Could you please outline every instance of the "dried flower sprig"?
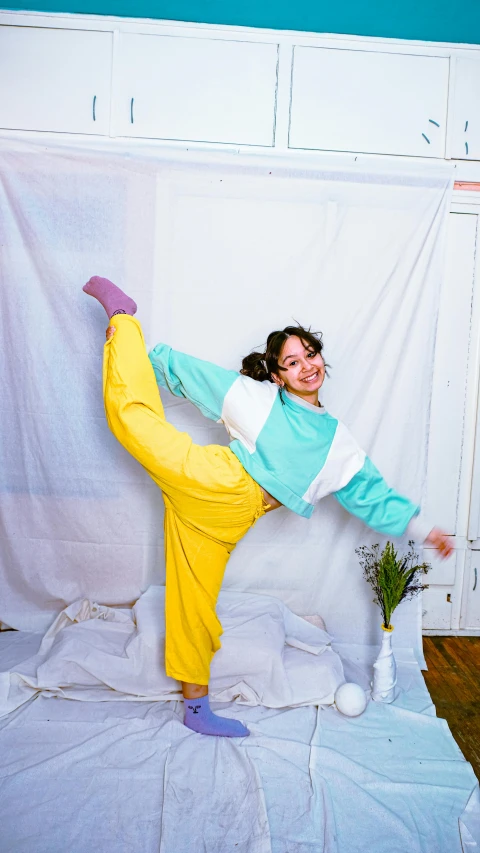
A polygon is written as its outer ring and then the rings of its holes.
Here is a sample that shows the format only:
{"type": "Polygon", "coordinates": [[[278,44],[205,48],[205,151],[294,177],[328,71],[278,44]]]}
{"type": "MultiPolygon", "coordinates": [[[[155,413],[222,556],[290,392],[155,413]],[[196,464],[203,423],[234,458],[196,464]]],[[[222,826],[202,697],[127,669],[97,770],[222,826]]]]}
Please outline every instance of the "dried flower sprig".
{"type": "Polygon", "coordinates": [[[407,554],[399,558],[392,543],[388,542],[380,554],[378,543],[369,548],[365,545],[355,549],[366,581],[370,584],[375,594],[374,600],[381,608],[385,628],[391,628],[390,621],[391,615],[400,602],[413,597],[429,586],[420,582],[422,574],[426,574],[431,569],[431,565],[426,562],[419,564],[417,554],[414,549],[414,541],[410,540],[407,554]]]}

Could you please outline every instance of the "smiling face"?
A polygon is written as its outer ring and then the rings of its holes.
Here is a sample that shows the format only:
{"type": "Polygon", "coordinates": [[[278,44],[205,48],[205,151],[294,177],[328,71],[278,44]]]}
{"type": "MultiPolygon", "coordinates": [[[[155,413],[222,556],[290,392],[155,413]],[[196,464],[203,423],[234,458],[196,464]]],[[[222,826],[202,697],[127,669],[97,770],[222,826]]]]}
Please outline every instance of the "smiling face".
{"type": "Polygon", "coordinates": [[[278,384],[285,387],[287,391],[303,398],[314,405],[318,405],[318,392],[323,383],[325,376],[325,364],[321,354],[316,352],[308,343],[304,343],[299,337],[292,335],[284,342],[278,361],[279,370],[278,374],[272,374],[272,378],[278,384]]]}

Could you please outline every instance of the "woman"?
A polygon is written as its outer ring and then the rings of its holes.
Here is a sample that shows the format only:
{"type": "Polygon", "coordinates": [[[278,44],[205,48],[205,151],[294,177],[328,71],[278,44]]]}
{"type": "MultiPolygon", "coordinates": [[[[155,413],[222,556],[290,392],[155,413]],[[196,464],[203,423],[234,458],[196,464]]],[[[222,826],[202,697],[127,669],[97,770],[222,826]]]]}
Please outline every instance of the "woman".
{"type": "Polygon", "coordinates": [[[104,363],[104,395],[107,420],[116,438],[140,462],[161,489],[165,503],[166,625],[165,663],[167,675],[180,681],[185,702],[185,726],[205,734],[233,737],[250,734],[240,722],[213,715],[208,702],[209,669],[213,655],[220,647],[222,628],[214,610],[230,552],[259,517],[283,504],[306,518],[312,514],[315,502],[330,493],[348,510],[377,531],[392,536],[409,535],[436,548],[444,558],[453,553],[450,537],[421,518],[419,507],[389,487],[345,427],[325,411],[317,397],[325,377],[322,338],[297,325],[268,336],[266,353],[253,353],[244,359],[241,374],[177,352],[161,343],[147,356],[134,301],[107,279],[93,276],[82,289],[99,300],[113,324],[108,327],[104,363]],[[224,423],[232,439],[230,446],[198,446],[166,421],[156,381],[176,395],[188,398],[208,417],[224,423]]]}

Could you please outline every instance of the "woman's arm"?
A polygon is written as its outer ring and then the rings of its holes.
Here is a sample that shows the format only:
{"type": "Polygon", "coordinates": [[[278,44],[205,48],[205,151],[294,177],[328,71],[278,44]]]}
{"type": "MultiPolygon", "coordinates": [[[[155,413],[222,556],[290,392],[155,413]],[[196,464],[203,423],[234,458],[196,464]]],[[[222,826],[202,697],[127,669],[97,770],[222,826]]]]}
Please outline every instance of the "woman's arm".
{"type": "Polygon", "coordinates": [[[453,552],[453,546],[450,537],[438,528],[434,527],[421,513],[420,507],[388,486],[378,470],[367,456],[362,469],[341,489],[332,494],[345,509],[362,520],[367,525],[380,533],[390,536],[397,537],[407,534],[419,544],[429,544],[436,548],[442,556],[447,557],[453,552]]]}
{"type": "Polygon", "coordinates": [[[188,399],[207,417],[217,422],[221,419],[224,398],[230,388],[240,375],[236,371],[225,369],[213,364],[174,350],[169,345],[159,344],[148,354],[151,362],[159,385],[171,391],[174,395],[188,399]]]}

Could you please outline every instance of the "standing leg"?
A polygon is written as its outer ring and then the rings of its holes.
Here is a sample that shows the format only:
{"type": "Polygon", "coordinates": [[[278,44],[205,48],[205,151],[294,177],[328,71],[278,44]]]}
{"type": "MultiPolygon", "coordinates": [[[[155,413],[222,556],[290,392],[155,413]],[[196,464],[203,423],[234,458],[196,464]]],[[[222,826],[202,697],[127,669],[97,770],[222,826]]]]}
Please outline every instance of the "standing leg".
{"type": "Polygon", "coordinates": [[[215,608],[227,561],[234,546],[224,544],[195,529],[176,514],[169,499],[165,494],[166,606],[165,610],[166,632],[165,662],[167,675],[181,681],[185,698],[185,725],[202,734],[233,737],[245,737],[250,732],[238,721],[216,715],[210,709],[208,697],[208,686],[211,660],[220,646],[221,624],[216,615],[215,608]]]}
{"type": "Polygon", "coordinates": [[[215,652],[220,648],[221,625],[215,613],[215,607],[227,563],[234,546],[216,540],[195,528],[176,513],[169,498],[165,495],[165,517],[164,521],[166,572],[166,640],[165,659],[167,675],[185,683],[208,684],[211,661],[215,652]]]}

